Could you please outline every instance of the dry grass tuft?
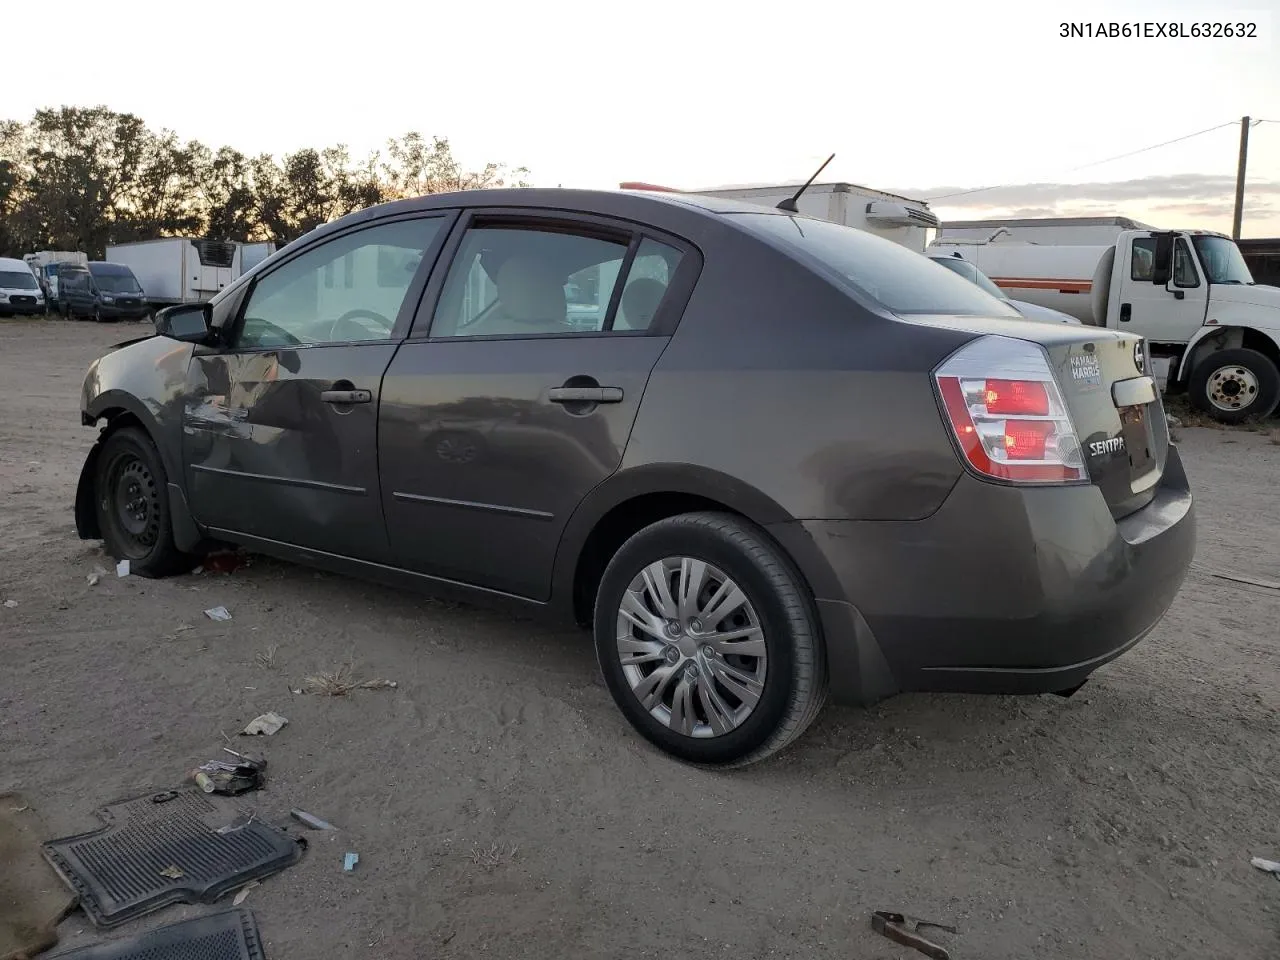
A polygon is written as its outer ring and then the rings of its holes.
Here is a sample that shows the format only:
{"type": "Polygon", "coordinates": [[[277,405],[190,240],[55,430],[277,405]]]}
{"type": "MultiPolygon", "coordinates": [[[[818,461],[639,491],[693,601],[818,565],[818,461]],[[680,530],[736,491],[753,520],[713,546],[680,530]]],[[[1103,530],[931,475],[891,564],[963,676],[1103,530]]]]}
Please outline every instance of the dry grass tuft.
{"type": "Polygon", "coordinates": [[[352,665],[346,664],[333,671],[323,672],[304,678],[304,688],[308,693],[327,696],[344,696],[356,689],[391,689],[397,686],[396,682],[379,678],[364,680],[358,680],[354,678],[352,665]]]}
{"type": "Polygon", "coordinates": [[[473,864],[485,870],[491,870],[514,861],[518,852],[518,846],[511,844],[501,844],[497,843],[485,844],[476,843],[467,857],[473,864]]]}
{"type": "Polygon", "coordinates": [[[276,656],[279,648],[279,644],[272,644],[265,650],[258,653],[255,658],[257,663],[265,669],[274,669],[276,665],[276,656]]]}

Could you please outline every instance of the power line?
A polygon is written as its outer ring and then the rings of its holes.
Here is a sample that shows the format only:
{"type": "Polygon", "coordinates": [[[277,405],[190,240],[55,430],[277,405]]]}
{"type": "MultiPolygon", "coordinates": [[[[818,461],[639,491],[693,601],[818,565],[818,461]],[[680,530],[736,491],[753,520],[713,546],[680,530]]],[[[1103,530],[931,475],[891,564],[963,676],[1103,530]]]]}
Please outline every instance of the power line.
{"type": "MultiPolygon", "coordinates": [[[[1213,127],[1123,154],[1071,168],[1064,172],[1068,173],[1130,157],[1194,138],[1217,130],[1237,125],[1238,121],[1231,121],[1213,127]]],[[[968,190],[956,193],[927,198],[927,202],[931,202],[965,196],[1014,185],[1015,184],[1002,184],[968,190]]]]}

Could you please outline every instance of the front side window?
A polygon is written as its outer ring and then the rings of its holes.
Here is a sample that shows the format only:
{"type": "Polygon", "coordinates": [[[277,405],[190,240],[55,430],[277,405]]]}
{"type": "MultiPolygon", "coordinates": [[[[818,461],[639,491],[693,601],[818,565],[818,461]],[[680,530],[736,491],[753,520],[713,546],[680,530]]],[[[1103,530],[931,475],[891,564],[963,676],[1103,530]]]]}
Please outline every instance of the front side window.
{"type": "Polygon", "coordinates": [[[1175,248],[1173,262],[1173,282],[1175,286],[1187,288],[1199,287],[1199,277],[1194,259],[1185,240],[1178,239],[1175,248]]]}
{"type": "Polygon", "coordinates": [[[555,228],[497,225],[474,227],[467,232],[452,263],[430,330],[431,337],[505,336],[518,337],[649,329],[682,254],[674,248],[647,238],[641,241],[627,276],[623,278],[630,238],[594,236],[555,228]],[[619,285],[622,289],[616,310],[611,311],[619,285]]]}
{"type": "Polygon", "coordinates": [[[1131,280],[1142,282],[1152,282],[1154,274],[1154,266],[1156,243],[1155,238],[1135,238],[1132,243],[1131,274],[1131,280]]]}
{"type": "Polygon", "coordinates": [[[442,222],[439,218],[424,218],[377,225],[327,240],[258,280],[248,298],[237,346],[247,349],[390,339],[398,313],[425,254],[439,232],[442,222]]]}
{"type": "Polygon", "coordinates": [[[785,251],[811,259],[836,274],[858,293],[896,315],[931,314],[1020,318],[1013,308],[951,271],[937,269],[927,257],[870,233],[830,222],[770,213],[734,213],[725,215],[785,251]]]}

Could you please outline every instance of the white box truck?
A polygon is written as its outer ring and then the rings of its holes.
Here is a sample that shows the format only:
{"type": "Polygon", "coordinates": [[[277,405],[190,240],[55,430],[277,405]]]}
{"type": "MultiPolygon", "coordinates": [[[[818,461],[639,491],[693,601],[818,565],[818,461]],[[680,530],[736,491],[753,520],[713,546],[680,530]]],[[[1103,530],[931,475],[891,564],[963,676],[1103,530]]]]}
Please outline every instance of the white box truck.
{"type": "Polygon", "coordinates": [[[36,277],[43,292],[48,308],[55,311],[59,308],[58,291],[58,281],[59,265],[68,264],[87,265],[88,257],[86,253],[75,251],[57,251],[48,250],[24,255],[23,259],[36,277]]]}
{"type": "MultiPolygon", "coordinates": [[[[809,184],[797,201],[797,212],[801,215],[829,221],[865,230],[923,254],[940,222],[924,202],[844,182],[809,184]]],[[[800,189],[800,184],[725,188],[685,191],[635,181],[620,183],[620,189],[672,192],[730,199],[770,207],[790,198],[800,189]]]]}
{"type": "Polygon", "coordinates": [[[148,306],[157,309],[176,304],[208,300],[252,267],[274,252],[274,243],[244,244],[235,242],[177,237],[108,245],[105,260],[130,267],[145,292],[148,306]]]}
{"type": "Polygon", "coordinates": [[[1227,236],[1206,230],[1159,230],[1120,218],[1089,218],[1095,222],[1010,220],[945,224],[927,252],[966,258],[1012,297],[1066,312],[1088,324],[1137,333],[1145,339],[1153,373],[1171,388],[1187,390],[1193,403],[1219,421],[1231,423],[1271,414],[1280,402],[1280,289],[1256,284],[1237,245],[1227,236]],[[1053,242],[1058,229],[1068,242],[1053,242]]]}

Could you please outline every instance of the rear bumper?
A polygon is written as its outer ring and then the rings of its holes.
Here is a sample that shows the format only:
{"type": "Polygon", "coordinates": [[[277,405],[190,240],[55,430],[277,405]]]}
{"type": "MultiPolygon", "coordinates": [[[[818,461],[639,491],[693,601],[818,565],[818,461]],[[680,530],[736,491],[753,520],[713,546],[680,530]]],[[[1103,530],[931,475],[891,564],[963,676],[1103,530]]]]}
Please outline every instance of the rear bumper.
{"type": "Polygon", "coordinates": [[[964,476],[940,509],[927,520],[908,522],[812,521],[780,525],[774,532],[797,560],[815,591],[826,637],[833,698],[849,702],[870,702],[898,691],[1044,693],[1075,687],[1102,665],[1131,648],[1152,630],[1172,604],[1195,552],[1195,518],[1192,498],[1177,448],[1171,447],[1160,487],[1151,504],[1122,520],[1114,521],[1098,489],[1089,486],[1036,489],[1003,487],[964,476]]]}

